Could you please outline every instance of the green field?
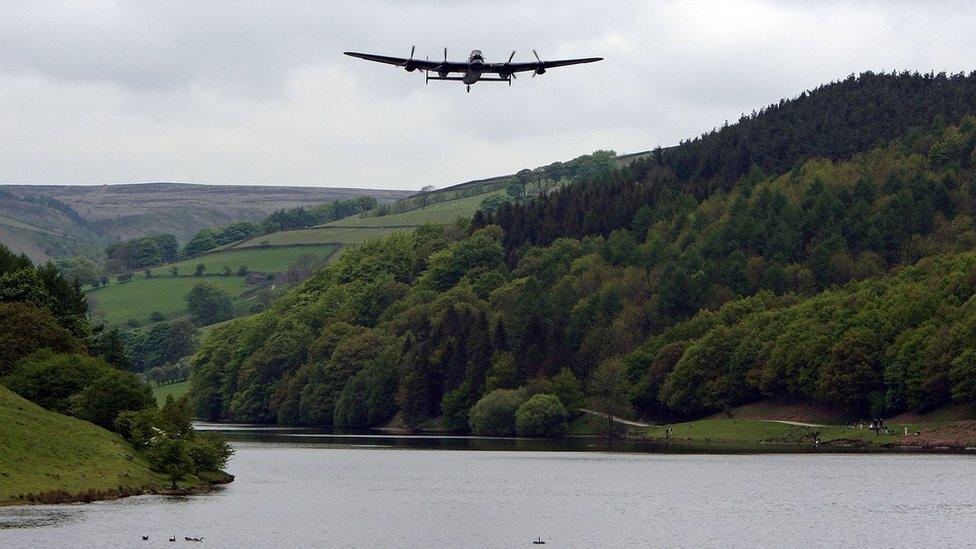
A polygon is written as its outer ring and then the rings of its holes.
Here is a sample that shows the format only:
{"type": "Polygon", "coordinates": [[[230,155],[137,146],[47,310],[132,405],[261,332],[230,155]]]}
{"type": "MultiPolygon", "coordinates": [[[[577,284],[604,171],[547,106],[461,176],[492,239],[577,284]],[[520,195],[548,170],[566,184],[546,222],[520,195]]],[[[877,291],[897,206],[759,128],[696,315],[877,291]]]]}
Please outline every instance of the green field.
{"type": "Polygon", "coordinates": [[[122,487],[136,492],[150,485],[162,486],[167,483],[162,476],[149,470],[146,460],[119,436],[87,422],[45,410],[0,386],[0,504],[22,502],[27,495],[62,490],[71,495],[90,490],[115,491],[122,487]]]}
{"type": "Polygon", "coordinates": [[[260,247],[266,243],[272,245],[303,244],[356,244],[406,229],[326,227],[316,227],[316,228],[282,231],[252,238],[234,246],[235,250],[260,247]]]}
{"type": "MultiPolygon", "coordinates": [[[[895,444],[902,440],[903,429],[907,426],[910,432],[935,428],[933,424],[911,424],[893,423],[888,426],[895,434],[876,434],[870,429],[851,429],[843,425],[808,426],[796,425],[766,420],[706,419],[703,420],[672,424],[672,439],[692,442],[812,444],[814,435],[818,436],[822,442],[851,441],[869,444],[895,444]]],[[[650,439],[666,439],[665,426],[656,426],[647,428],[632,428],[631,432],[650,439]]]]}
{"type": "Polygon", "coordinates": [[[505,190],[501,190],[492,192],[433,204],[423,208],[386,216],[361,218],[357,216],[352,216],[326,224],[327,227],[408,227],[420,225],[426,223],[451,223],[459,217],[471,217],[477,212],[484,199],[493,196],[504,196],[505,190]]]}
{"type": "Polygon", "coordinates": [[[153,392],[158,404],[162,404],[168,395],[172,395],[174,398],[178,398],[185,394],[189,391],[190,385],[190,381],[183,381],[154,387],[153,392]]]}
{"type": "Polygon", "coordinates": [[[204,276],[196,277],[136,278],[126,284],[116,283],[86,292],[90,303],[95,311],[103,315],[106,323],[110,326],[119,326],[124,324],[130,319],[135,319],[141,326],[150,322],[149,316],[154,311],[160,312],[170,320],[185,315],[185,296],[197,283],[204,282],[213,284],[225,290],[235,301],[250,288],[245,283],[245,277],[204,276]]]}
{"type": "Polygon", "coordinates": [[[197,265],[201,264],[205,266],[205,273],[213,274],[222,273],[225,266],[236,272],[239,267],[246,266],[249,271],[266,273],[275,272],[283,272],[303,254],[309,254],[320,260],[326,258],[337,249],[336,245],[316,246],[270,247],[262,248],[234,249],[208,254],[178,262],[157,267],[151,270],[158,276],[170,276],[172,266],[177,268],[180,275],[187,275],[193,273],[197,265]]]}

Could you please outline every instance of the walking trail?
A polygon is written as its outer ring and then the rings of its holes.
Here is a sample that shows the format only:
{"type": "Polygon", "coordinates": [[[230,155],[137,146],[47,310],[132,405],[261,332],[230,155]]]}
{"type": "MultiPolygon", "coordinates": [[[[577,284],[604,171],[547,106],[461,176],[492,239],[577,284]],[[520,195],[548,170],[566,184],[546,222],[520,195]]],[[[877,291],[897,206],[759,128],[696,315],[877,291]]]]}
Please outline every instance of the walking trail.
{"type": "MultiPolygon", "coordinates": [[[[812,423],[784,420],[763,419],[762,421],[772,422],[790,425],[806,427],[825,427],[825,425],[812,423]]],[[[612,417],[613,421],[630,426],[641,427],[651,427],[656,426],[652,423],[647,423],[629,420],[617,417],[612,417]]],[[[592,415],[606,419],[608,414],[588,409],[580,408],[580,411],[592,415]]]]}
{"type": "MultiPolygon", "coordinates": [[[[623,419],[615,416],[611,419],[614,421],[623,424],[638,427],[650,427],[654,426],[653,424],[634,421],[623,419]]],[[[594,415],[605,419],[609,416],[607,414],[583,408],[580,408],[580,411],[589,414],[594,415]]]]}

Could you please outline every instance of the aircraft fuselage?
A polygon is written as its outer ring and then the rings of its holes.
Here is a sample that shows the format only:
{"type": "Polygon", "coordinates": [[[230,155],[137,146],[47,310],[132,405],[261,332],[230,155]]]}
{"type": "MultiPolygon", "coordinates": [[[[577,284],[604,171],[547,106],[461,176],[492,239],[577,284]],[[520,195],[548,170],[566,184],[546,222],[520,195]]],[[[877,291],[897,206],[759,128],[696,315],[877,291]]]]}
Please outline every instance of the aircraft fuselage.
{"type": "Polygon", "coordinates": [[[462,80],[465,84],[470,85],[476,83],[480,78],[483,71],[484,58],[482,52],[479,50],[473,50],[469,56],[468,63],[468,69],[465,73],[462,80]]]}

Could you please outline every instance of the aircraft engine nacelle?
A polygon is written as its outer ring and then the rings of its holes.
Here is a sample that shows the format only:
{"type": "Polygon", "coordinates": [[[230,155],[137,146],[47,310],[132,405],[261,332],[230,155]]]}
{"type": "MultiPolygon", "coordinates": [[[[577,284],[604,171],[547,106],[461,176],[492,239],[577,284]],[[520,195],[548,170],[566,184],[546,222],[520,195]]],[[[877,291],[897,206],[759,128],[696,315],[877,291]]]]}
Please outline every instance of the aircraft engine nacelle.
{"type": "Polygon", "coordinates": [[[536,69],[535,74],[540,75],[545,74],[546,70],[545,68],[541,67],[540,67],[536,69]]]}
{"type": "Polygon", "coordinates": [[[408,64],[408,65],[405,66],[405,70],[408,72],[414,72],[416,69],[416,67],[408,64]]]}
{"type": "Polygon", "coordinates": [[[442,72],[438,72],[438,75],[442,78],[446,78],[449,74],[449,72],[448,71],[444,71],[442,72]]]}
{"type": "Polygon", "coordinates": [[[507,79],[511,77],[511,74],[509,73],[499,73],[499,78],[503,79],[507,79]]]}

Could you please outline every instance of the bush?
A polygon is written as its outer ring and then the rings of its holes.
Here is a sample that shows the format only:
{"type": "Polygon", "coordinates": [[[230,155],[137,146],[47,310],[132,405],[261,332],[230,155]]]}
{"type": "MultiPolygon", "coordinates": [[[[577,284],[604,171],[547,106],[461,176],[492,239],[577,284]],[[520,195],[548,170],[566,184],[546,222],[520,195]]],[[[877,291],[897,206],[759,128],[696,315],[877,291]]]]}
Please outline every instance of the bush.
{"type": "Polygon", "coordinates": [[[469,414],[469,424],[474,434],[490,436],[506,436],[514,434],[516,430],[515,422],[517,410],[526,399],[522,390],[496,389],[479,400],[472,408],[469,414]]]}
{"type": "Polygon", "coordinates": [[[155,406],[155,399],[150,388],[142,382],[133,374],[116,370],[112,371],[96,379],[78,394],[72,397],[72,412],[75,416],[109,429],[115,428],[115,419],[124,411],[140,410],[155,406]]]}
{"type": "Polygon", "coordinates": [[[157,437],[148,448],[147,455],[152,469],[167,474],[171,480],[172,488],[176,489],[176,483],[194,470],[194,464],[186,443],[182,440],[165,437],[157,437]]]}
{"type": "Polygon", "coordinates": [[[137,449],[141,450],[146,448],[154,436],[155,428],[159,421],[158,409],[154,408],[146,408],[142,410],[134,411],[129,410],[123,412],[118,415],[114,423],[115,430],[131,443],[137,449]]]}
{"type": "Polygon", "coordinates": [[[149,318],[154,322],[160,322],[166,320],[166,317],[161,312],[157,311],[152,311],[149,318]]]}
{"type": "Polygon", "coordinates": [[[135,319],[129,319],[126,323],[129,327],[133,328],[137,328],[139,326],[139,322],[135,319]]]}
{"type": "Polygon", "coordinates": [[[233,450],[225,440],[216,433],[208,432],[202,432],[194,435],[186,444],[187,451],[193,463],[194,471],[198,473],[212,471],[218,471],[224,468],[227,462],[233,453],[233,450]]]}
{"type": "Polygon", "coordinates": [[[560,437],[565,433],[567,424],[567,412],[559,398],[551,394],[537,394],[521,405],[517,410],[515,420],[517,432],[520,436],[541,437],[560,437]]]}

